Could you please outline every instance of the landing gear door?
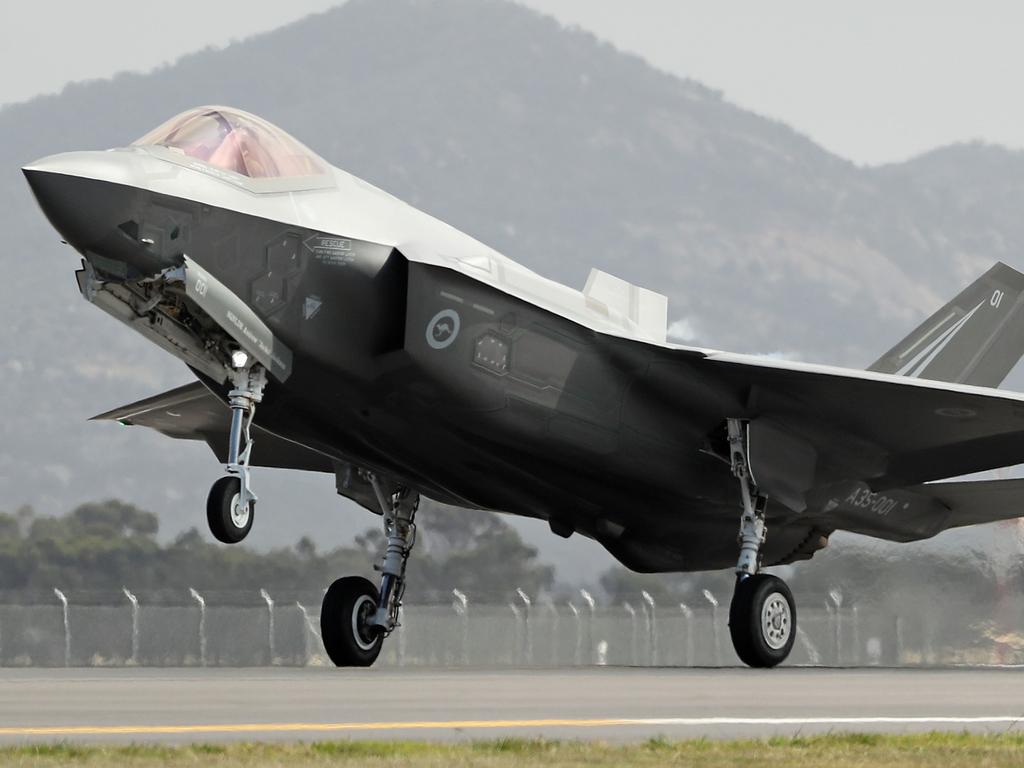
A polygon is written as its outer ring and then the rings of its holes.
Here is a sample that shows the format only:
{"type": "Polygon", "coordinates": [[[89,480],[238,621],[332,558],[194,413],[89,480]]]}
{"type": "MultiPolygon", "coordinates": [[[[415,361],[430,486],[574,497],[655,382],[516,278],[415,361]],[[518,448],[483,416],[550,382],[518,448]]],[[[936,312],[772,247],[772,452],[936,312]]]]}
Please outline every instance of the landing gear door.
{"type": "Polygon", "coordinates": [[[817,461],[817,451],[809,442],[786,431],[767,418],[758,418],[749,423],[749,461],[754,480],[760,491],[794,511],[803,512],[807,507],[806,493],[814,486],[817,461]]]}
{"type": "Polygon", "coordinates": [[[282,343],[248,305],[206,270],[188,256],[184,256],[183,273],[187,297],[193,301],[246,351],[262,364],[279,381],[283,382],[289,377],[292,367],[292,351],[282,343]]]}

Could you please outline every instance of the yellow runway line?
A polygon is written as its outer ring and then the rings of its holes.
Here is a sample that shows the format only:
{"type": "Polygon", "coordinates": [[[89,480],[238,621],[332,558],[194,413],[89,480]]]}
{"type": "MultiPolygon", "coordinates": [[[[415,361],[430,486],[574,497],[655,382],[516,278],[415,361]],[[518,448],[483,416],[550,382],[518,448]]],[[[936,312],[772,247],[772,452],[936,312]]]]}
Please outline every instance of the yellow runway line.
{"type": "Polygon", "coordinates": [[[874,725],[921,726],[1008,725],[1014,728],[1022,723],[1022,715],[1005,715],[979,716],[918,716],[747,717],[609,718],[574,718],[360,722],[314,723],[316,722],[158,725],[28,726],[0,727],[0,737],[37,736],[67,737],[76,736],[246,734],[315,733],[422,730],[469,730],[535,728],[581,728],[637,726],[699,727],[720,726],[855,726],[874,725]]]}
{"type": "Polygon", "coordinates": [[[40,736],[168,735],[243,733],[336,732],[351,731],[437,730],[490,729],[544,727],[591,727],[632,725],[638,722],[624,719],[538,719],[534,720],[488,720],[384,722],[203,724],[172,725],[102,726],[48,726],[0,727],[0,736],[40,736]]]}

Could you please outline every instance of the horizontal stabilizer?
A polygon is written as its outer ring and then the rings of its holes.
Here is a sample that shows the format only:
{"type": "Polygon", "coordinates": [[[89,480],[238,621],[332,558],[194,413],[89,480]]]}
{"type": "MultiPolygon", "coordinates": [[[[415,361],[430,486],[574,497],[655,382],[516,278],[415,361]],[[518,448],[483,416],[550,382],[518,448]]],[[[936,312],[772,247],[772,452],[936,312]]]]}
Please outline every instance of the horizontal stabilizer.
{"type": "Polygon", "coordinates": [[[1012,519],[1024,516],[1024,479],[930,483],[910,488],[906,490],[931,496],[950,509],[950,515],[944,527],[951,528],[1012,519]]]}
{"type": "Polygon", "coordinates": [[[870,371],[980,386],[998,387],[1024,353],[1024,275],[1003,263],[997,264],[919,326],[872,365],[870,371]]]}
{"type": "MultiPolygon", "coordinates": [[[[145,426],[172,438],[205,441],[221,461],[226,461],[231,412],[227,404],[200,382],[196,382],[95,416],[93,420],[112,420],[128,426],[145,426]]],[[[334,472],[334,466],[329,458],[313,450],[276,435],[254,424],[251,431],[255,440],[250,462],[255,466],[334,472]]]]}

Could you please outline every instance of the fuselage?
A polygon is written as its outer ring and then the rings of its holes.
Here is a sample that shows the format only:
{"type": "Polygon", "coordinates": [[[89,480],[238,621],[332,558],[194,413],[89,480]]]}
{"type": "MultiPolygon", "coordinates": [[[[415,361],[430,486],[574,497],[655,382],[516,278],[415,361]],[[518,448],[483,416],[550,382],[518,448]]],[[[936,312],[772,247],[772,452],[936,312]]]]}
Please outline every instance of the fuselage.
{"type": "MultiPolygon", "coordinates": [[[[211,533],[222,542],[239,542],[252,526],[251,456],[251,421],[276,453],[266,464],[335,472],[339,493],[382,515],[386,535],[380,588],[360,577],[339,578],[325,593],[320,637],[338,665],[373,663],[383,635],[397,626],[419,495],[466,506],[546,519],[555,533],[592,536],[629,567],[641,571],[703,570],[734,565],[738,584],[730,610],[730,629],[739,658],[754,665],[777,665],[793,646],[795,609],[785,583],[759,568],[811,557],[837,529],[902,541],[926,538],[948,527],[1014,516],[987,504],[1019,505],[1020,485],[987,484],[978,498],[962,484],[926,486],[932,480],[1004,465],[1020,452],[1024,397],[961,384],[766,360],[668,344],[665,338],[666,298],[595,270],[582,293],[545,279],[475,240],[329,164],[273,125],[236,110],[203,107],[174,118],[126,149],[53,155],[23,169],[46,216],[85,261],[76,276],[85,298],[184,361],[202,382],[151,398],[147,407],[174,421],[170,407],[190,402],[188,428],[161,429],[175,437],[205,440],[224,459],[227,475],[214,483],[206,504],[211,533]]],[[[999,308],[1007,285],[1000,282],[958,323],[913,357],[926,367],[982,307],[999,308]]],[[[977,334],[993,341],[1009,315],[989,314],[977,334]]],[[[981,354],[969,348],[953,369],[974,370],[981,354]]],[[[1005,373],[1016,358],[1002,356],[984,370],[1005,373]]],[[[894,355],[909,356],[930,332],[894,355]]]]}
{"type": "MultiPolygon", "coordinates": [[[[453,228],[313,156],[314,174],[255,179],[159,144],[145,144],[117,150],[56,155],[26,166],[25,172],[45,214],[103,282],[141,285],[188,262],[198,265],[255,313],[292,357],[287,375],[272,381],[256,421],[263,427],[339,461],[389,472],[442,501],[547,519],[558,534],[578,531],[598,539],[628,562],[630,537],[644,541],[644,568],[665,571],[725,566],[733,556],[729,535],[719,535],[721,526],[732,527],[736,496],[727,465],[706,449],[708,434],[718,425],[723,397],[659,355],[636,323],[617,310],[536,274],[453,228]],[[680,408],[680,377],[688,391],[680,408]]],[[[798,545],[805,531],[774,537],[768,557],[783,558],[798,545]]],[[[198,374],[226,393],[223,382],[200,368],[198,374]]]]}

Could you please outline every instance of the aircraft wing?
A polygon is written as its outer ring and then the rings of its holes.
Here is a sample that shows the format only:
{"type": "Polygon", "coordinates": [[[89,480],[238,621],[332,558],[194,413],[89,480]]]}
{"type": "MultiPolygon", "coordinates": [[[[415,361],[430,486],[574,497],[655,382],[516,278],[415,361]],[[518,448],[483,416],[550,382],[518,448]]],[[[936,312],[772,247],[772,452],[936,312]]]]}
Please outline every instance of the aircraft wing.
{"type": "MultiPolygon", "coordinates": [[[[226,461],[227,446],[231,414],[230,408],[200,381],[94,416],[93,420],[112,420],[128,426],[135,425],[148,427],[172,438],[205,441],[221,461],[226,461]]],[[[254,424],[252,430],[255,441],[251,459],[252,465],[326,472],[334,472],[333,464],[329,458],[303,446],[280,437],[254,424]]]]}
{"type": "Polygon", "coordinates": [[[682,407],[709,409],[722,417],[738,415],[752,420],[751,452],[761,456],[769,484],[799,484],[804,488],[781,488],[776,497],[802,492],[835,481],[858,479],[867,483],[872,490],[899,488],[1024,462],[1024,395],[992,389],[876,373],[700,350],[676,350],[690,380],[675,378],[681,390],[691,392],[691,403],[682,407]]]}

